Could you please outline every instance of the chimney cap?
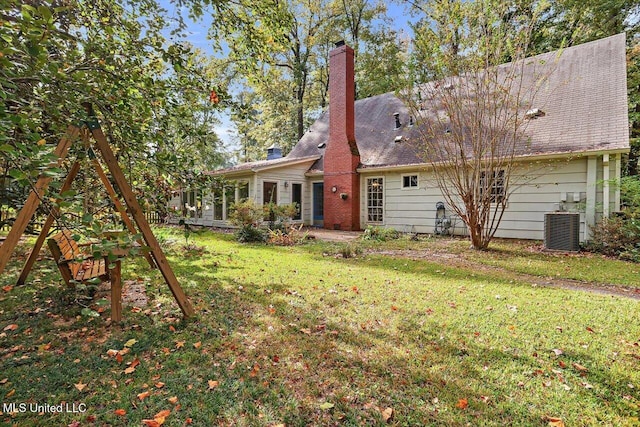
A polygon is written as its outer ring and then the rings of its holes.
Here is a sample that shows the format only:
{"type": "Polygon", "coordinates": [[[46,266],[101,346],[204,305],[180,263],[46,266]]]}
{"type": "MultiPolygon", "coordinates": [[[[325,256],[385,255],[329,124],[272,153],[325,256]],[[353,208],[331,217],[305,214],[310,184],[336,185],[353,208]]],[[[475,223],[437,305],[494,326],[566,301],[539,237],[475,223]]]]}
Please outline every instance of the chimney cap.
{"type": "Polygon", "coordinates": [[[340,40],[336,42],[335,43],[335,47],[340,47],[345,45],[345,41],[344,40],[340,40]]]}

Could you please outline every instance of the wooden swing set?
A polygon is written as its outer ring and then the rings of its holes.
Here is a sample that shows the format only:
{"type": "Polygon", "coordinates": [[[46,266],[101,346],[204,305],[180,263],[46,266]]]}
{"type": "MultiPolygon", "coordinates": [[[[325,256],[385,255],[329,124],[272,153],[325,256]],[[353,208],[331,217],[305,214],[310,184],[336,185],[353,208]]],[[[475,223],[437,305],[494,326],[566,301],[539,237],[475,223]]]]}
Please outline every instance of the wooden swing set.
{"type": "MultiPolygon", "coordinates": [[[[191,317],[194,313],[193,307],[183,291],[147,221],[144,214],[111,149],[90,104],[84,104],[90,118],[82,127],[71,124],[53,152],[58,157],[57,166],[62,164],[72,144],[81,136],[86,147],[91,150],[90,135],[93,140],[126,204],[126,209],[122,204],[97,158],[91,159],[94,168],[129,232],[136,235],[135,223],[140,231],[148,250],[141,251],[152,268],[158,267],[185,317],[191,317]]],[[[89,257],[80,260],[80,250],[76,242],[71,238],[69,230],[62,230],[47,241],[65,282],[70,285],[76,282],[85,282],[92,279],[109,279],[111,283],[111,317],[114,322],[121,321],[121,295],[120,260],[110,261],[106,255],[103,260],[89,257]]],[[[33,187],[25,203],[0,249],[0,274],[3,272],[20,238],[26,229],[42,199],[45,197],[51,178],[41,174],[33,187]]],[[[42,229],[17,281],[18,286],[24,284],[48,235],[49,231],[59,214],[59,209],[53,207],[43,225],[42,229]]],[[[61,194],[69,190],[80,169],[80,162],[76,161],[72,166],[60,190],[61,194]]]]}

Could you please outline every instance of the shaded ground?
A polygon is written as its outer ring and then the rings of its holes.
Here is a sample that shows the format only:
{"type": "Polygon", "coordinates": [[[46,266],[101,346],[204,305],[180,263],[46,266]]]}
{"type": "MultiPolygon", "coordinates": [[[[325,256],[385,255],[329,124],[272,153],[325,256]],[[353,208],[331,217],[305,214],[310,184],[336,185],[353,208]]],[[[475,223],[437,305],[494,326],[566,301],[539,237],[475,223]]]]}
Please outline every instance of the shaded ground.
{"type": "Polygon", "coordinates": [[[507,276],[521,282],[532,284],[534,286],[542,286],[590,292],[606,295],[619,296],[640,300],[640,288],[634,288],[616,284],[599,284],[570,279],[550,277],[542,277],[528,274],[518,273],[494,266],[490,266],[469,260],[457,254],[449,253],[440,249],[436,250],[428,248],[419,250],[396,250],[370,251],[370,253],[389,256],[406,258],[416,260],[426,260],[442,264],[451,267],[458,267],[476,271],[487,272],[497,274],[503,273],[507,276]]]}

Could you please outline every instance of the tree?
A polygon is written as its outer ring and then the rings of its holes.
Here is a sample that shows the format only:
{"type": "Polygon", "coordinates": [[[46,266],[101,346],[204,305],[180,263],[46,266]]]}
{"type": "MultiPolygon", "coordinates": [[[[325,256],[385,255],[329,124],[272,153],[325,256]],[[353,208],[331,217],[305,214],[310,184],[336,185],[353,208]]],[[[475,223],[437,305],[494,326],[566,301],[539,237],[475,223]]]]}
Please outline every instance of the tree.
{"type": "Polygon", "coordinates": [[[430,3],[425,20],[418,25],[420,33],[416,35],[419,59],[430,65],[426,73],[421,70],[415,74],[431,78],[433,82],[415,86],[407,91],[407,99],[420,131],[419,144],[426,160],[431,164],[433,173],[447,203],[467,226],[473,248],[485,250],[496,233],[511,194],[516,186],[514,172],[518,146],[523,140],[526,121],[523,107],[531,104],[535,97],[535,88],[543,74],[530,81],[525,79],[523,71],[534,24],[539,11],[534,9],[531,14],[516,14],[502,1],[469,2],[462,0],[441,0],[430,3]],[[513,62],[501,66],[506,57],[513,62]]]}
{"type": "Polygon", "coordinates": [[[368,96],[396,89],[399,85],[393,78],[393,73],[402,68],[402,50],[405,46],[397,41],[396,33],[389,29],[390,24],[385,20],[386,8],[383,2],[372,2],[368,0],[329,0],[318,2],[293,0],[282,3],[281,37],[272,36],[266,37],[262,54],[247,58],[241,54],[245,49],[246,37],[240,32],[232,32],[226,35],[227,44],[230,48],[229,57],[230,66],[235,69],[236,81],[242,88],[242,101],[234,104],[239,108],[233,115],[240,134],[244,160],[254,160],[263,157],[265,147],[277,142],[286,152],[300,139],[308,127],[328,104],[328,56],[336,41],[342,39],[356,47],[358,58],[356,62],[358,77],[359,96],[368,96]],[[250,97],[253,101],[249,109],[246,102],[250,97]]]}

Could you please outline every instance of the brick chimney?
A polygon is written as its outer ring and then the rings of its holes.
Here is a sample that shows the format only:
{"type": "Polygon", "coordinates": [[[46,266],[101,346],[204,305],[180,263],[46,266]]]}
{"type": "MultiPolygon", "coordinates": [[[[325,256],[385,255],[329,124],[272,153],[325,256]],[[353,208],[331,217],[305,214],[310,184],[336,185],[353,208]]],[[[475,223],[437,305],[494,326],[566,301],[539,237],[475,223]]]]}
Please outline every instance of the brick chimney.
{"type": "Polygon", "coordinates": [[[324,159],[324,227],[328,229],[353,230],[360,230],[360,177],[356,170],[360,164],[360,157],[355,138],[354,112],[355,108],[354,55],[353,49],[342,42],[338,42],[335,49],[330,52],[329,73],[329,119],[330,123],[329,138],[324,159]]]}

